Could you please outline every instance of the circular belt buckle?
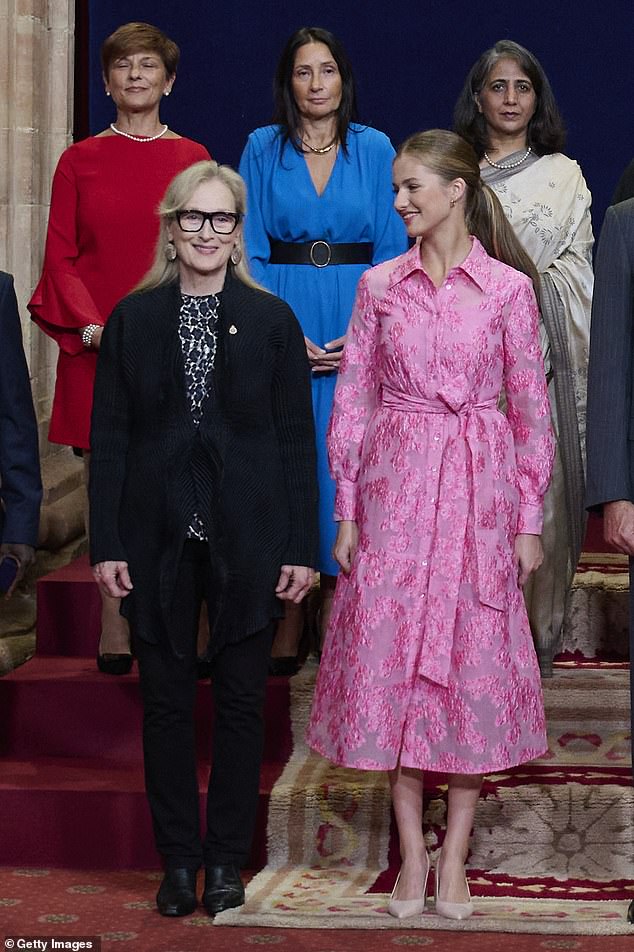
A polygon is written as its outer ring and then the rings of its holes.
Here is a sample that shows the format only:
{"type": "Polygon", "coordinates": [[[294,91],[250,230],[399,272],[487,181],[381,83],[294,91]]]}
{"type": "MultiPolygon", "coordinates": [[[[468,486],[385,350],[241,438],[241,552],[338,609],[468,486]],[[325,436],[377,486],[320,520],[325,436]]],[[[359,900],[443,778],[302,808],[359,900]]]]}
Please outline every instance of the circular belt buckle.
{"type": "Polygon", "coordinates": [[[318,268],[326,267],[330,263],[332,256],[332,250],[329,244],[324,240],[317,240],[312,243],[309,252],[310,261],[313,265],[318,268]]]}

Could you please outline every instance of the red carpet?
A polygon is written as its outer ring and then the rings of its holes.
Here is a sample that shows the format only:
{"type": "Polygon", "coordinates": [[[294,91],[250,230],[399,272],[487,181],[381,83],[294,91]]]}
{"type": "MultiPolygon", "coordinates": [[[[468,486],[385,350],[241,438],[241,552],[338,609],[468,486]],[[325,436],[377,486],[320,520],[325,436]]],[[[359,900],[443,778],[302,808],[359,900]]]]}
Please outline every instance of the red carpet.
{"type": "MultiPolygon", "coordinates": [[[[85,557],[38,580],[37,657],[0,680],[0,865],[115,869],[119,868],[152,869],[158,866],[143,782],[141,735],[142,710],[136,671],[122,678],[99,674],[94,659],[99,636],[100,600],[85,557]]],[[[265,714],[267,726],[257,829],[249,865],[256,870],[266,863],[266,824],[269,793],[290,754],[292,745],[289,714],[288,679],[271,678],[268,683],[265,714]]],[[[212,704],[209,682],[198,683],[197,734],[202,809],[211,759],[212,704]]]]}
{"type": "Polygon", "coordinates": [[[354,930],[302,930],[215,927],[203,910],[183,919],[171,920],[160,917],[154,906],[154,897],[161,874],[137,872],[81,872],[64,870],[0,868],[0,907],[3,916],[0,936],[60,937],[101,936],[103,951],[128,950],[138,952],[248,952],[263,946],[273,947],[282,952],[398,952],[407,949],[424,949],[430,952],[631,952],[632,936],[556,936],[489,933],[467,934],[407,930],[407,924],[391,933],[354,930]]]}
{"type": "MultiPolygon", "coordinates": [[[[116,679],[97,673],[93,658],[99,632],[99,601],[85,558],[39,581],[37,657],[0,681],[0,865],[0,935],[102,935],[104,949],[124,941],[127,948],[157,952],[185,952],[202,948],[235,952],[258,945],[279,945],[282,950],[321,952],[362,949],[366,952],[409,946],[438,950],[502,952],[536,950],[619,950],[631,947],[630,938],[485,934],[429,933],[402,928],[391,934],[358,931],[215,928],[204,912],[178,921],[163,920],[155,910],[154,897],[160,876],[143,788],[140,736],[141,710],[136,674],[116,679]]],[[[292,749],[287,679],[269,679],[266,716],[268,726],[257,833],[250,865],[255,871],[265,865],[268,795],[292,749]]],[[[209,769],[211,713],[209,686],[201,682],[197,709],[201,799],[209,769]]],[[[399,862],[392,839],[389,868],[376,884],[377,891],[390,886],[399,862]]],[[[589,521],[588,549],[603,552],[600,520],[589,521]]],[[[500,883],[490,883],[491,895],[499,895],[500,883]]],[[[626,883],[613,883],[618,892],[626,883]]]]}

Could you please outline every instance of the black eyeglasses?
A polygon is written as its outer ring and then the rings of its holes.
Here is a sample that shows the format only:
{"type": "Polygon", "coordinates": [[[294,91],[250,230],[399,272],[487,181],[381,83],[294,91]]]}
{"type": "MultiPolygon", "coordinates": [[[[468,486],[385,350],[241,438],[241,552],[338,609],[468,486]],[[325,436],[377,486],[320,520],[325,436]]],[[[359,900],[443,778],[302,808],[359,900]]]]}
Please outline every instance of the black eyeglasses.
{"type": "Polygon", "coordinates": [[[182,231],[192,233],[201,231],[208,220],[212,229],[216,234],[232,234],[243,216],[239,213],[219,211],[209,213],[194,209],[187,209],[176,212],[176,218],[182,231]]]}

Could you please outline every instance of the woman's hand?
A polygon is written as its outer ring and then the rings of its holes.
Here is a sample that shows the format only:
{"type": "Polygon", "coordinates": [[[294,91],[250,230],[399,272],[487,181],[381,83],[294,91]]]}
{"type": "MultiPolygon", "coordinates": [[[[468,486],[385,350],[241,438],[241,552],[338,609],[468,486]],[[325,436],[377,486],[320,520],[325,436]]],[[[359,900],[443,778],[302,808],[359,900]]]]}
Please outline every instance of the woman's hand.
{"type": "Polygon", "coordinates": [[[519,534],[516,536],[514,549],[516,563],[518,571],[518,580],[520,587],[524,586],[528,580],[531,574],[539,568],[543,561],[543,550],[540,536],[529,534],[519,534]]]}
{"type": "Polygon", "coordinates": [[[124,561],[105,561],[95,564],[92,568],[93,576],[103,594],[115,598],[122,598],[128,595],[133,587],[128,570],[128,563],[124,561]]]}
{"type": "Polygon", "coordinates": [[[325,344],[325,348],[320,348],[306,337],[305,340],[307,352],[312,371],[315,373],[338,371],[342,355],[343,347],[345,343],[345,335],[325,344]]]}
{"type": "Polygon", "coordinates": [[[283,600],[287,600],[297,604],[303,599],[313,585],[315,573],[312,568],[304,566],[286,565],[282,565],[279,579],[275,591],[277,597],[283,600]]]}
{"type": "Polygon", "coordinates": [[[343,520],[338,523],[337,534],[333,549],[333,556],[345,574],[349,574],[356,551],[358,543],[358,528],[356,522],[351,520],[343,520]]]}
{"type": "Polygon", "coordinates": [[[99,350],[103,333],[104,328],[100,325],[93,333],[91,340],[91,349],[99,350]]]}

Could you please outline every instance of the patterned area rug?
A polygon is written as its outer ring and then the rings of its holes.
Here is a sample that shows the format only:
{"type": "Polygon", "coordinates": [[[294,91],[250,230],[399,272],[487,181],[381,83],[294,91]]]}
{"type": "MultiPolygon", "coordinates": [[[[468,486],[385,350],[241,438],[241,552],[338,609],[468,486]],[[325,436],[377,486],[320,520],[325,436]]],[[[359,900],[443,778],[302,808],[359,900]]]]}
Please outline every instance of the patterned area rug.
{"type": "MultiPolygon", "coordinates": [[[[544,684],[549,727],[549,754],[523,768],[487,777],[481,797],[469,859],[471,884],[477,911],[472,919],[457,924],[433,915],[433,901],[419,920],[398,921],[386,914],[387,897],[396,876],[398,862],[391,831],[389,791],[386,774],[338,769],[308,750],[303,740],[317,668],[309,663],[292,681],[293,754],[272,793],[269,820],[269,865],[249,885],[245,907],[217,916],[218,925],[275,926],[285,928],[378,929],[446,929],[564,934],[632,934],[624,915],[634,890],[629,880],[634,842],[633,816],[634,798],[630,778],[629,698],[627,671],[566,668],[544,684]]],[[[433,858],[441,845],[446,809],[444,777],[430,774],[426,779],[424,822],[428,848],[433,858]]]]}
{"type": "Polygon", "coordinates": [[[572,584],[563,631],[563,650],[581,655],[587,658],[606,657],[621,657],[627,660],[629,653],[629,637],[628,633],[629,615],[629,583],[628,560],[625,555],[607,552],[583,552],[572,584]]]}

